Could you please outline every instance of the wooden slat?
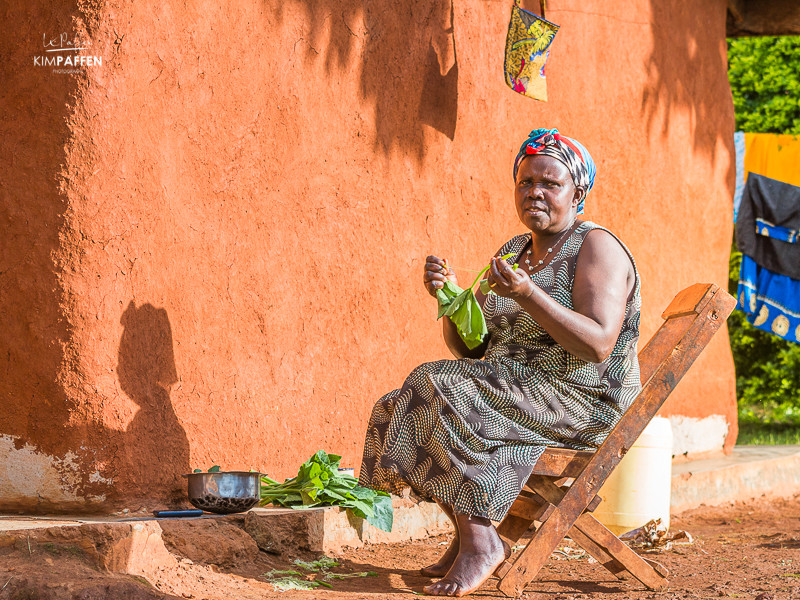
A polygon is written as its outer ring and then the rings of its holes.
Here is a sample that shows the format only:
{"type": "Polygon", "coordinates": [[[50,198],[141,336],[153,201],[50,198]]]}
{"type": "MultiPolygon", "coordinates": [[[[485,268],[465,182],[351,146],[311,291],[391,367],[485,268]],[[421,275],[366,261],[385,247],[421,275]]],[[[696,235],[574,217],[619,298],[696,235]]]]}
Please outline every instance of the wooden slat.
{"type": "Polygon", "coordinates": [[[698,283],[690,286],[679,292],[664,311],[661,319],[668,320],[671,318],[691,314],[699,315],[705,308],[708,303],[714,296],[719,288],[715,285],[698,283]]]}
{"type": "Polygon", "coordinates": [[[686,333],[699,314],[707,305],[716,292],[717,287],[710,284],[695,284],[679,293],[662,314],[665,321],[659,329],[639,352],[638,357],[640,368],[641,383],[645,386],[656,370],[669,356],[673,350],[686,333]]]}
{"type": "Polygon", "coordinates": [[[669,576],[669,572],[667,568],[663,565],[649,558],[641,557],[644,561],[648,563],[653,569],[663,577],[666,578],[669,576]]]}
{"type": "Polygon", "coordinates": [[[687,332],[692,323],[696,320],[698,316],[690,314],[672,318],[665,322],[656,333],[639,353],[640,378],[644,387],[656,371],[668,358],[687,332]]]}
{"type": "MultiPolygon", "coordinates": [[[[650,589],[657,590],[665,585],[664,576],[659,573],[641,557],[628,547],[594,517],[585,512],[575,522],[568,534],[583,547],[614,575],[620,578],[623,572],[628,572],[650,589]]],[[[560,504],[569,489],[559,488],[543,477],[532,477],[528,483],[537,493],[551,503],[560,504]]]]}
{"type": "Polygon", "coordinates": [[[520,495],[509,510],[508,514],[526,519],[532,522],[536,520],[540,520],[549,506],[545,503],[538,502],[530,496],[520,494],[520,495]]]}
{"type": "MultiPolygon", "coordinates": [[[[603,548],[597,544],[589,537],[579,530],[573,527],[569,531],[569,537],[581,546],[603,566],[619,579],[623,579],[627,577],[628,572],[622,564],[620,563],[603,548]]],[[[556,485],[554,486],[546,479],[542,477],[531,477],[527,485],[531,486],[535,489],[542,491],[542,495],[547,498],[549,502],[559,503],[563,497],[566,490],[556,485]]]]}
{"type": "Polygon", "coordinates": [[[547,448],[535,466],[533,472],[535,474],[556,477],[576,477],[586,467],[594,452],[572,450],[561,448],[547,448]]]}
{"type": "Polygon", "coordinates": [[[557,545],[568,532],[615,467],[643,430],[734,307],[735,300],[716,286],[706,285],[701,298],[697,299],[701,290],[693,285],[690,293],[683,294],[680,302],[670,304],[671,313],[668,322],[689,316],[691,323],[681,322],[682,327],[688,324],[684,335],[680,335],[674,348],[660,362],[649,377],[640,395],[600,447],[548,518],[538,529],[527,546],[516,559],[513,566],[500,581],[498,588],[507,595],[518,596],[528,582],[534,578],[557,545]],[[686,315],[687,306],[693,302],[695,310],[701,311],[696,316],[686,315]]]}
{"type": "Polygon", "coordinates": [[[630,575],[629,571],[615,558],[588,536],[574,526],[569,531],[568,536],[582,547],[605,568],[618,579],[622,580],[627,579],[630,575]]]}
{"type": "Polygon", "coordinates": [[[592,540],[592,542],[604,550],[607,555],[613,557],[615,565],[620,565],[649,589],[654,590],[660,590],[667,586],[666,578],[668,572],[663,574],[659,572],[644,559],[637,554],[589,513],[583,513],[576,521],[573,528],[578,530],[592,540]]]}
{"type": "Polygon", "coordinates": [[[499,525],[497,529],[498,534],[511,548],[527,532],[535,520],[543,518],[545,512],[551,507],[544,501],[537,503],[533,498],[532,494],[524,490],[517,499],[516,499],[508,513],[499,525]],[[530,504],[537,504],[539,508],[531,508],[530,504]],[[542,513],[538,514],[540,508],[542,513]]]}

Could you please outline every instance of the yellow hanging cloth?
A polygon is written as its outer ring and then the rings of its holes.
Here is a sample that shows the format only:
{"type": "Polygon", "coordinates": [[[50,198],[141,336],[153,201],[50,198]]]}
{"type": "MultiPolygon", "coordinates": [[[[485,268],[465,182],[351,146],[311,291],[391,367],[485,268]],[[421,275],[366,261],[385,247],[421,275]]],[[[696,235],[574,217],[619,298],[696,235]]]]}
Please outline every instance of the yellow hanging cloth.
{"type": "Polygon", "coordinates": [[[800,187],[800,136],[784,134],[758,133],[745,133],[745,151],[744,168],[745,174],[752,172],[779,181],[800,187]]]}

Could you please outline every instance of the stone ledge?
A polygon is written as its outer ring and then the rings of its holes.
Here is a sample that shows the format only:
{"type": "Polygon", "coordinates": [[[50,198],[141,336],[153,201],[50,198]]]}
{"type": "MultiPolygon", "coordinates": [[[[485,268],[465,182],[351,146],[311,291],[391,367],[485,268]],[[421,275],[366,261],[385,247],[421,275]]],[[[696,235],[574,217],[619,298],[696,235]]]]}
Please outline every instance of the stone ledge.
{"type": "Polygon", "coordinates": [[[671,499],[671,513],[677,513],[702,505],[717,505],[737,501],[745,501],[763,496],[772,497],[789,497],[800,493],[800,446],[736,446],[729,456],[673,464],[671,499]]]}
{"type": "MultiPolygon", "coordinates": [[[[367,543],[388,543],[422,539],[452,530],[450,522],[435,503],[425,502],[416,503],[404,498],[393,497],[394,525],[391,532],[384,532],[338,507],[315,508],[300,510],[273,508],[256,508],[242,514],[226,515],[205,515],[199,518],[181,519],[129,518],[122,519],[102,518],[77,518],[0,516],[0,536],[8,541],[16,534],[40,532],[50,538],[68,537],[73,540],[82,536],[97,538],[103,532],[111,538],[130,538],[128,545],[132,548],[141,546],[138,540],[142,531],[145,538],[159,537],[162,530],[168,532],[182,524],[191,523],[196,527],[203,527],[203,521],[209,521],[208,527],[212,528],[222,521],[234,522],[251,536],[261,550],[274,553],[295,549],[324,553],[333,553],[347,547],[360,547],[367,543]],[[59,530],[73,530],[68,533],[58,533],[59,530]]],[[[115,557],[111,562],[122,565],[126,560],[115,557]]],[[[102,564],[106,560],[98,557],[102,564]]]]}
{"type": "Polygon", "coordinates": [[[337,507],[314,508],[303,510],[268,508],[251,509],[245,516],[245,528],[256,541],[260,548],[268,552],[278,551],[288,543],[299,544],[301,548],[325,553],[337,552],[346,547],[360,547],[367,543],[389,543],[423,539],[430,536],[453,531],[449,520],[435,503],[427,502],[414,503],[393,496],[394,524],[391,532],[381,531],[360,518],[352,516],[347,511],[337,507]]]}

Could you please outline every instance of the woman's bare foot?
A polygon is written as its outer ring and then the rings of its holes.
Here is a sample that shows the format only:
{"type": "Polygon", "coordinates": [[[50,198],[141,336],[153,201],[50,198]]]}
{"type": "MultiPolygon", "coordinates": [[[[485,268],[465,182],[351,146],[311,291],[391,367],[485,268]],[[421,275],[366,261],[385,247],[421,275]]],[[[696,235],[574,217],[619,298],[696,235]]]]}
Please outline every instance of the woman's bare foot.
{"type": "Polygon", "coordinates": [[[424,588],[425,593],[432,595],[460,597],[471,593],[480,587],[494,572],[507,556],[507,548],[498,535],[492,523],[488,519],[463,515],[456,515],[460,540],[460,548],[452,566],[443,579],[424,588]]]}
{"type": "Polygon", "coordinates": [[[422,568],[419,572],[424,576],[438,578],[444,577],[452,566],[459,551],[459,537],[457,532],[453,540],[443,556],[435,563],[422,568]]]}
{"type": "Polygon", "coordinates": [[[444,555],[435,563],[421,569],[420,573],[424,576],[435,578],[441,578],[449,571],[459,551],[459,532],[456,517],[451,507],[441,502],[437,501],[437,503],[444,514],[448,517],[452,524],[455,532],[454,538],[444,555]]]}

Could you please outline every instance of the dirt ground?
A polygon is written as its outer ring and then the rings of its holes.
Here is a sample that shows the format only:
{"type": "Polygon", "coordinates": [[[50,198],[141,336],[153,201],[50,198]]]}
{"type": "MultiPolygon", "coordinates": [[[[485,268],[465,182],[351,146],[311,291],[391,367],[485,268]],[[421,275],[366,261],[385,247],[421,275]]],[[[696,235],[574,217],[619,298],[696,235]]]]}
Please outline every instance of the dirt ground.
{"type": "MultiPolygon", "coordinates": [[[[251,538],[230,521],[215,527],[188,525],[163,531],[170,558],[151,580],[103,571],[80,543],[46,542],[36,536],[0,546],[0,600],[99,600],[103,598],[142,600],[169,598],[291,600],[305,599],[364,600],[412,598],[431,580],[417,575],[417,568],[435,560],[444,550],[449,539],[443,535],[422,541],[388,545],[375,544],[344,552],[335,557],[342,564],[329,570],[337,574],[375,572],[375,576],[330,580],[331,588],[278,592],[263,574],[274,569],[298,569],[293,560],[316,558],[300,551],[284,548],[280,555],[258,551],[251,538]]],[[[673,517],[670,531],[685,530],[691,534],[694,542],[648,553],[648,557],[668,567],[670,587],[662,592],[649,592],[634,580],[620,581],[569,544],[553,556],[536,581],[528,586],[522,598],[530,600],[614,600],[736,598],[756,600],[800,599],[800,494],[793,499],[756,501],[717,507],[702,507],[673,517]]],[[[473,595],[479,598],[501,598],[493,579],[473,595]]]]}

